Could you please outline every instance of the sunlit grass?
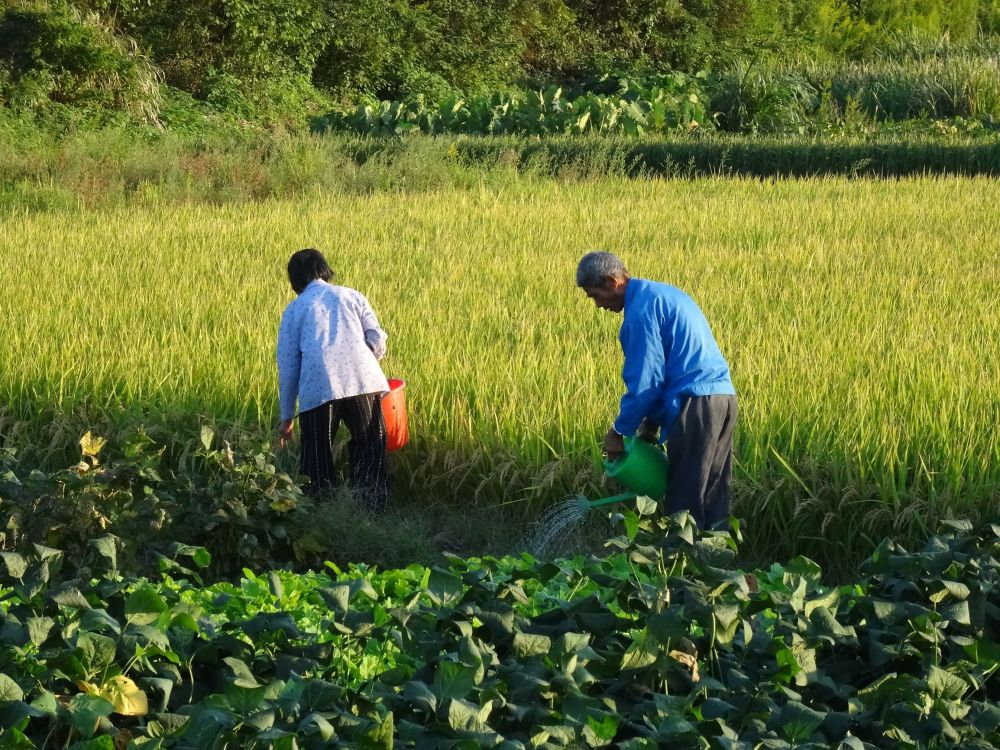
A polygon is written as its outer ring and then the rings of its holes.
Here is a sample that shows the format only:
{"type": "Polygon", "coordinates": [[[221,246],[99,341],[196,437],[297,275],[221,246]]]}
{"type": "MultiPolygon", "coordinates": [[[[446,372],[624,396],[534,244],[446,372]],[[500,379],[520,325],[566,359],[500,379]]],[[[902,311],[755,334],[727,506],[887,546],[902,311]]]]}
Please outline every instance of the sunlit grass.
{"type": "Polygon", "coordinates": [[[305,245],[324,249],[341,282],[366,293],[390,336],[386,374],[407,379],[413,442],[398,458],[400,485],[408,495],[491,503],[523,502],[531,511],[571,491],[612,493],[594,472],[596,442],[614,416],[620,391],[617,317],[596,310],[572,282],[576,260],[589,248],[619,251],[635,274],[676,283],[701,303],[731,364],[742,410],[738,436],[737,511],[751,520],[751,540],[808,553],[818,539],[847,553],[888,529],[916,533],[942,513],[997,509],[1000,480],[997,299],[1000,184],[986,179],[921,179],[883,182],[836,179],[765,182],[748,180],[630,181],[608,179],[571,185],[536,181],[508,188],[321,198],[231,206],[148,206],[140,209],[7,215],[0,226],[1,401],[8,405],[0,427],[26,456],[50,456],[79,437],[58,428],[52,414],[66,412],[107,423],[185,419],[268,427],[276,420],[274,342],[280,312],[291,296],[283,270],[289,253],[305,245]]]}

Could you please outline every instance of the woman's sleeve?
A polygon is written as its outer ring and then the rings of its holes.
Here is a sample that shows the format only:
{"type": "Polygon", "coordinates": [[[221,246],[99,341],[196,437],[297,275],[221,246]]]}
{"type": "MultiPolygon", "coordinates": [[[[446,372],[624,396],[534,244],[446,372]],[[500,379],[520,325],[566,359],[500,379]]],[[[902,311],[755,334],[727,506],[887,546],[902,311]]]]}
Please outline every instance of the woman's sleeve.
{"type": "Polygon", "coordinates": [[[383,359],[387,352],[387,334],[381,328],[374,312],[364,295],[359,295],[361,299],[361,316],[365,342],[378,360],[383,359]]]}
{"type": "Polygon", "coordinates": [[[286,420],[294,417],[297,398],[301,363],[301,353],[299,342],[298,320],[290,305],[283,314],[278,336],[276,355],[278,371],[278,387],[281,419],[286,420]]]}

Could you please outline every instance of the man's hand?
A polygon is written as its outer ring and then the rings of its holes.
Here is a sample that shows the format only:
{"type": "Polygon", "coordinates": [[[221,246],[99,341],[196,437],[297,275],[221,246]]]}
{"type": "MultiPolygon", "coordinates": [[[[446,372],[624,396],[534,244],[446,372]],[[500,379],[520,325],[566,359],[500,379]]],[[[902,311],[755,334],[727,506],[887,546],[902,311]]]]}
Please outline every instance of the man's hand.
{"type": "Polygon", "coordinates": [[[603,448],[604,454],[612,461],[616,460],[624,454],[624,445],[623,436],[616,432],[613,428],[608,431],[604,439],[603,448]]]}
{"type": "Polygon", "coordinates": [[[639,438],[647,442],[655,444],[659,442],[658,434],[660,429],[658,425],[652,422],[647,418],[644,418],[638,430],[637,434],[639,438]]]}
{"type": "Polygon", "coordinates": [[[281,422],[276,429],[276,434],[279,448],[284,448],[287,442],[291,439],[293,430],[293,419],[286,419],[281,422]]]}

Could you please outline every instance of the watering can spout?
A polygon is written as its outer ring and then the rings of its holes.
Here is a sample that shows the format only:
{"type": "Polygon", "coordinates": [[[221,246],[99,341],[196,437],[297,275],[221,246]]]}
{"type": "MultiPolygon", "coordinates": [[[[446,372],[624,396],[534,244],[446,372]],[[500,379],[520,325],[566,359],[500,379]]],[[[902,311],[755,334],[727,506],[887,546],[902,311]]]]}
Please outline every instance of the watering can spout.
{"type": "Polygon", "coordinates": [[[627,502],[634,501],[637,496],[635,493],[624,493],[622,494],[591,501],[584,497],[580,496],[578,500],[581,510],[584,511],[601,506],[621,502],[627,502]]]}

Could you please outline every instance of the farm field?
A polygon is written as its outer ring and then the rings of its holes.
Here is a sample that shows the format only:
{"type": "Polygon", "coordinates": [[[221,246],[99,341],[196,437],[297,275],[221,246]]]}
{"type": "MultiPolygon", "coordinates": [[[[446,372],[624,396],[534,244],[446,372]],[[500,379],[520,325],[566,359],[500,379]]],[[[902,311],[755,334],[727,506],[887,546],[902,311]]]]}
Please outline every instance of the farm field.
{"type": "Polygon", "coordinates": [[[390,336],[386,373],[407,380],[413,442],[396,458],[398,504],[434,502],[522,508],[527,518],[568,494],[611,494],[598,469],[597,440],[614,414],[620,390],[617,318],[597,310],[573,285],[575,263],[584,251],[600,247],[621,253],[634,274],[676,283],[701,303],[729,360],[742,405],[736,446],[735,513],[746,519],[747,548],[785,559],[801,551],[823,559],[859,560],[887,533],[900,540],[924,538],[940,517],[995,515],[1000,502],[1000,393],[997,386],[1000,188],[988,179],[923,178],[881,182],[832,178],[777,182],[748,180],[630,181],[609,178],[572,184],[535,180],[474,189],[330,196],[227,206],[134,204],[127,209],[9,213],[0,225],[2,404],[0,425],[22,466],[62,467],[79,459],[78,439],[89,428],[107,437],[114,452],[116,430],[137,423],[173,426],[196,442],[199,425],[265,434],[276,421],[274,342],[280,311],[291,296],[283,271],[289,253],[305,245],[324,249],[341,281],[366,293],[390,336]]]}

